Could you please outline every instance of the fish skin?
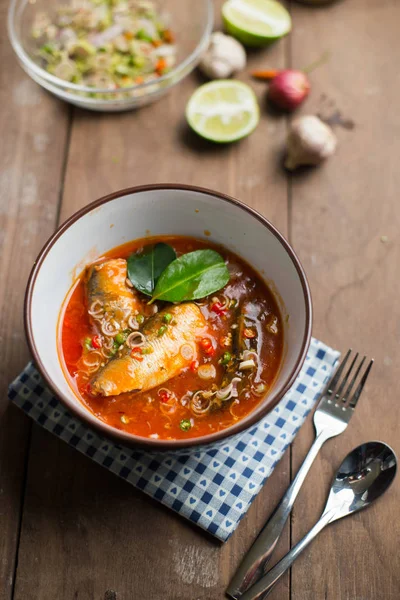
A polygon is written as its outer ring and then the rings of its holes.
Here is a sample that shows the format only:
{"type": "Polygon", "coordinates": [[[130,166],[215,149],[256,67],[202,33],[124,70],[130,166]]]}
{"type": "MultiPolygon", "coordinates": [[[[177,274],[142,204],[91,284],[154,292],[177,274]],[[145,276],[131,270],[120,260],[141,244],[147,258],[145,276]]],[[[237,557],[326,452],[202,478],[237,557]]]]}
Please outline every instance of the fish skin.
{"type": "Polygon", "coordinates": [[[118,258],[120,259],[108,259],[88,267],[86,275],[86,289],[87,303],[89,308],[96,299],[104,304],[105,314],[110,320],[115,319],[120,325],[121,329],[127,328],[129,317],[139,313],[141,309],[141,303],[135,291],[126,285],[127,271],[127,260],[118,258]]]}
{"type": "Polygon", "coordinates": [[[147,337],[147,341],[143,347],[152,346],[153,353],[140,355],[141,360],[131,357],[131,349],[125,346],[122,353],[109,361],[105,366],[98,371],[90,383],[92,394],[106,396],[118,395],[125,392],[140,391],[146,391],[162,384],[178,375],[196,359],[198,347],[196,339],[204,333],[207,327],[206,322],[198,306],[192,302],[178,305],[171,306],[152,317],[144,326],[142,332],[147,337]],[[190,343],[193,347],[194,352],[192,357],[186,359],[180,354],[180,347],[186,343],[190,343]],[[172,314],[172,320],[164,334],[160,336],[156,335],[163,324],[163,318],[166,313],[172,314]]]}

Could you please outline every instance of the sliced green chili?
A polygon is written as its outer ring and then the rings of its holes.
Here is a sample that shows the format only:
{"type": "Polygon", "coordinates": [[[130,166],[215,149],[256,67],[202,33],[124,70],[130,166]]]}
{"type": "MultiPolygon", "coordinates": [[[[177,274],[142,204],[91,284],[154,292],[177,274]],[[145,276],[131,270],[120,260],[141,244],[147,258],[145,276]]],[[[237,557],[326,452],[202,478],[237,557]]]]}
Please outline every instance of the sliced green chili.
{"type": "Polygon", "coordinates": [[[180,423],[180,427],[182,431],[188,431],[190,430],[192,426],[190,420],[188,419],[182,419],[180,423]]]}

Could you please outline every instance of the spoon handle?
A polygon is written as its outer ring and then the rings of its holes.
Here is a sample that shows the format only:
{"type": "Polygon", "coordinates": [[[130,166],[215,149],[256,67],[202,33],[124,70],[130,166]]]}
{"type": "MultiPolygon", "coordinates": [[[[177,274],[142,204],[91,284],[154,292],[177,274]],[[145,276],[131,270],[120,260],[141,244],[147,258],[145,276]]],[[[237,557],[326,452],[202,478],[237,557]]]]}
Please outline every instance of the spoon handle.
{"type": "Polygon", "coordinates": [[[289,553],[284,556],[275,566],[246,592],[241,596],[241,600],[262,600],[268,596],[275,584],[292,564],[300,554],[326,525],[331,521],[334,514],[334,509],[324,512],[319,520],[299,543],[291,549],[289,553]]]}
{"type": "Polygon", "coordinates": [[[303,463],[296,476],[269,520],[267,522],[241,563],[230,583],[226,593],[232,598],[237,599],[242,598],[242,594],[249,588],[263,575],[266,566],[280,537],[286,522],[289,516],[296,498],[311,466],[321,447],[330,436],[326,435],[326,431],[321,431],[315,439],[303,463]]]}

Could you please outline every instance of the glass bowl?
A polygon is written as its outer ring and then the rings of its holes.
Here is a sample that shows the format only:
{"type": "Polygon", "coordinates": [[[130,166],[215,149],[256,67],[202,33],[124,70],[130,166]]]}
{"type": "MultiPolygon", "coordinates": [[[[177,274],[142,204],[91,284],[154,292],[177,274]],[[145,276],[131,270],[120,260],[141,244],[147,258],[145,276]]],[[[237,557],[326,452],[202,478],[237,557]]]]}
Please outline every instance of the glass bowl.
{"type": "Polygon", "coordinates": [[[176,37],[177,59],[173,68],[167,73],[155,80],[127,87],[110,90],[84,86],[63,80],[47,72],[40,64],[35,55],[37,43],[31,34],[34,17],[39,12],[55,13],[56,9],[62,4],[63,0],[11,0],[8,17],[8,32],[12,46],[23,69],[34,81],[56,96],[77,106],[97,111],[120,111],[132,109],[149,103],[159,98],[194,69],[208,45],[213,25],[213,0],[155,0],[154,4],[159,6],[163,13],[168,14],[173,32],[176,37]],[[94,97],[98,93],[102,97],[94,97]]]}

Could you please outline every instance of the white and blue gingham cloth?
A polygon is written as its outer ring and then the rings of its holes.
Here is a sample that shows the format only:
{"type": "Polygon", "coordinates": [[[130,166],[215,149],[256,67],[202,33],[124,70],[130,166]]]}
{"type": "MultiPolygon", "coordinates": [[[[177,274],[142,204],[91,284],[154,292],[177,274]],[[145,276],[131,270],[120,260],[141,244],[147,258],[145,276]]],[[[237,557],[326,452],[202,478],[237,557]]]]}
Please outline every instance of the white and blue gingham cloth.
{"type": "Polygon", "coordinates": [[[36,422],[100,464],[144,492],[198,525],[221,540],[226,541],[233,532],[287,448],[293,440],[316,401],[333,369],[340,354],[316,339],[312,339],[306,361],[294,385],[274,410],[255,426],[221,445],[190,454],[152,454],[127,448],[101,436],[71,415],[46,387],[34,365],[30,362],[23,372],[9,387],[9,399],[36,422]]]}

